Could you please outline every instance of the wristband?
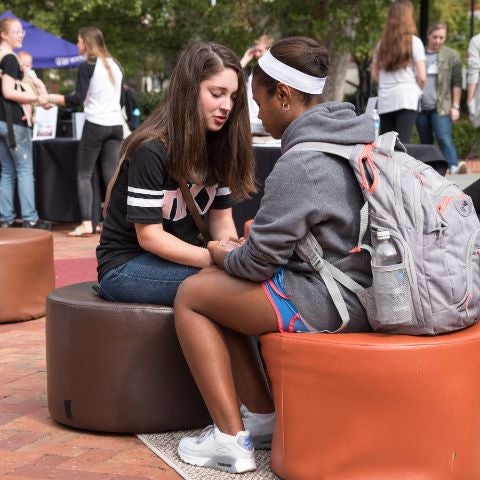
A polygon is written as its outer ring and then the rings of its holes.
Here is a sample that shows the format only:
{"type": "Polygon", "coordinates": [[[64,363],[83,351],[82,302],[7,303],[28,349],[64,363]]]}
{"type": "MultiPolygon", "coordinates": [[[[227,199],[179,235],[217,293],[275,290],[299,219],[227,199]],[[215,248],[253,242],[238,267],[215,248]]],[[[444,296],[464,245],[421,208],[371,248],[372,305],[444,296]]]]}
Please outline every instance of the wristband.
{"type": "Polygon", "coordinates": [[[458,105],[452,105],[452,108],[458,110],[459,111],[460,110],[460,106],[458,105]]]}

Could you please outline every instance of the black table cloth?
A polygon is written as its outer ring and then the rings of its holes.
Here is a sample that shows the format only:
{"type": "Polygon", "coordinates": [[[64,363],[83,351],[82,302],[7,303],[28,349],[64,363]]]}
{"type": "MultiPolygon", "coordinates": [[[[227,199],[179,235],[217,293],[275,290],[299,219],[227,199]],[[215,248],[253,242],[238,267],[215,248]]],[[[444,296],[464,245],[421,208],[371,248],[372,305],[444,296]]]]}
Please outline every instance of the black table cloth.
{"type": "MultiPolygon", "coordinates": [[[[36,181],[36,199],[37,209],[41,218],[55,222],[80,222],[80,216],[76,179],[76,159],[79,140],[59,138],[50,140],[33,141],[34,174],[36,181]]],[[[253,218],[258,208],[263,192],[264,182],[280,155],[280,147],[254,147],[256,162],[256,176],[258,184],[258,191],[250,200],[240,203],[234,207],[234,218],[238,231],[243,233],[243,224],[246,219],[253,218]]],[[[101,186],[99,169],[96,170],[93,181],[95,213],[94,221],[100,219],[100,205],[103,192],[101,186]]]]}
{"type": "MultiPolygon", "coordinates": [[[[77,193],[76,170],[76,159],[79,140],[58,138],[50,140],[33,141],[33,155],[37,211],[42,219],[57,222],[77,222],[81,220],[77,193]]],[[[100,218],[100,205],[102,197],[102,192],[100,186],[100,176],[99,169],[97,169],[92,180],[93,190],[94,210],[92,220],[96,223],[100,218]]]]}
{"type": "Polygon", "coordinates": [[[235,205],[233,209],[233,216],[236,228],[239,236],[243,236],[243,228],[245,221],[254,217],[259,207],[262,196],[263,198],[265,180],[272,170],[276,162],[280,156],[280,147],[276,146],[275,147],[259,146],[255,145],[253,149],[256,163],[255,172],[255,176],[258,190],[250,199],[242,201],[235,205]]]}

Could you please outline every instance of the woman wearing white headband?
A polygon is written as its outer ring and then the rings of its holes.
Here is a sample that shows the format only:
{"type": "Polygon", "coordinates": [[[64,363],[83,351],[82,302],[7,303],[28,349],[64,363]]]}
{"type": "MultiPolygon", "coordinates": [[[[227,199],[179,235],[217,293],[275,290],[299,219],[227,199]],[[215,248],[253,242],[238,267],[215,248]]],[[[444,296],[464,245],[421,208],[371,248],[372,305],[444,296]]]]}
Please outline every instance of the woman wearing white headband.
{"type": "MultiPolygon", "coordinates": [[[[178,337],[188,363],[214,422],[198,437],[186,437],[179,443],[179,456],[188,463],[234,472],[255,470],[254,448],[269,448],[275,416],[273,403],[250,336],[279,331],[310,332],[339,329],[341,320],[322,280],[294,251],[299,240],[310,231],[323,247],[325,258],[364,286],[371,285],[369,255],[361,253],[351,256],[348,251],[357,243],[363,198],[349,163],[334,156],[314,151],[291,151],[294,145],[304,142],[325,142],[348,145],[374,142],[374,125],[369,115],[356,116],[353,105],[346,103],[320,103],[329,63],[327,51],[311,38],[291,37],[276,42],[268,53],[261,58],[253,73],[253,96],[259,107],[259,116],[268,132],[275,138],[281,138],[282,155],[267,180],[263,199],[247,239],[210,242],[209,249],[219,269],[211,268],[185,280],[178,291],[175,303],[175,318],[178,337]],[[238,409],[238,398],[243,405],[238,409]]],[[[355,296],[344,292],[350,319],[346,331],[370,331],[365,312],[355,296]]]]}

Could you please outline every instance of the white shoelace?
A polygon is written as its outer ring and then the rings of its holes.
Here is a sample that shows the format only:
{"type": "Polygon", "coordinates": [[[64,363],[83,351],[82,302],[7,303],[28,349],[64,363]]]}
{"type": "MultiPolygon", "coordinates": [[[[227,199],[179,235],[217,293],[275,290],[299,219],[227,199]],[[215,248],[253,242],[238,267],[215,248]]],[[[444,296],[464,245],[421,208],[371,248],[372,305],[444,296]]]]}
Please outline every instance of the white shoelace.
{"type": "Polygon", "coordinates": [[[198,444],[204,441],[205,438],[213,432],[212,432],[215,427],[214,425],[210,425],[206,427],[205,427],[195,439],[196,443],[198,444]]]}

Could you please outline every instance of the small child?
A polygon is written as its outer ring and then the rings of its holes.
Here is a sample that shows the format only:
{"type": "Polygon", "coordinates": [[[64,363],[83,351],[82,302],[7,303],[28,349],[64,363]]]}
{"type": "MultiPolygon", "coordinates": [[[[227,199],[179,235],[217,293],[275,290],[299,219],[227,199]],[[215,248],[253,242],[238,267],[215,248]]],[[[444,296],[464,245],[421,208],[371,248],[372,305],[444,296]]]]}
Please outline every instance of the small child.
{"type": "MultiPolygon", "coordinates": [[[[32,63],[33,59],[32,55],[25,51],[20,51],[17,56],[18,56],[21,68],[23,72],[24,76],[23,80],[21,82],[21,87],[26,91],[32,92],[38,95],[47,95],[48,93],[45,84],[37,77],[36,73],[32,68],[32,63]]],[[[34,107],[30,104],[22,104],[22,108],[25,114],[25,119],[30,127],[32,126],[34,113],[33,109],[34,107]]]]}

